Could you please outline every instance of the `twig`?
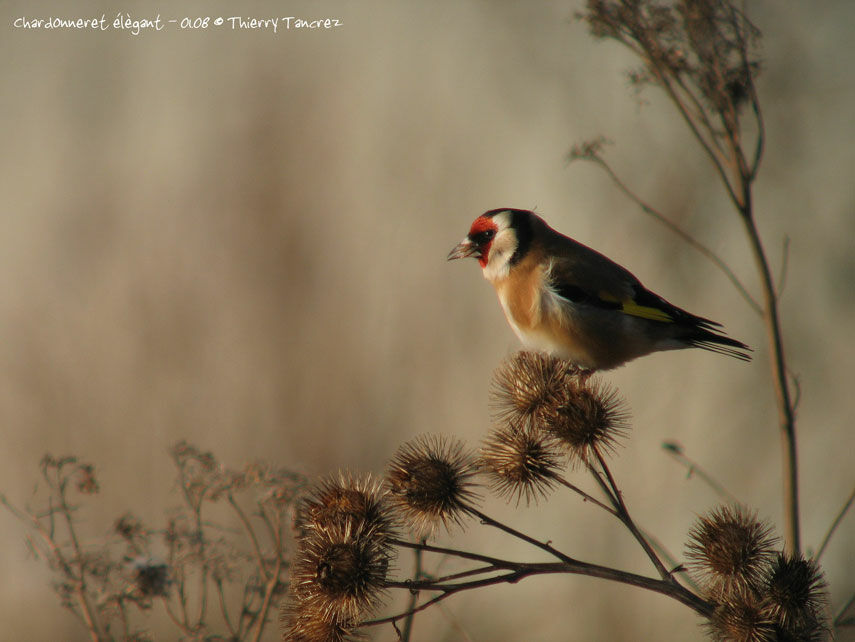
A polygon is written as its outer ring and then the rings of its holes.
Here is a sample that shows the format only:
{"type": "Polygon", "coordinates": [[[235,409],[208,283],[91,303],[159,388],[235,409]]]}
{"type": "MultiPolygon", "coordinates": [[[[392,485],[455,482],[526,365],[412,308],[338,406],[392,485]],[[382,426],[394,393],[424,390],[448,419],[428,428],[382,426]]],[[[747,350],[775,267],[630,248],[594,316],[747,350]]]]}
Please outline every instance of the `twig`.
{"type": "Polygon", "coordinates": [[[614,479],[603,457],[598,448],[594,447],[593,450],[613,492],[613,495],[616,500],[615,508],[618,512],[617,516],[624,524],[634,537],[650,559],[657,571],[664,580],[676,583],[676,582],[645,538],[632,519],[614,479]]]}
{"type": "Polygon", "coordinates": [[[833,621],[833,626],[836,628],[845,626],[849,626],[855,623],[855,618],[849,617],[851,618],[844,619],[845,614],[855,603],[855,595],[854,593],[838,611],[833,621]]]}
{"type": "Polygon", "coordinates": [[[782,294],[785,288],[788,271],[789,259],[790,237],[785,235],[783,240],[781,264],[777,282],[776,295],[776,299],[780,300],[782,294]]]}
{"type": "Polygon", "coordinates": [[[744,506],[745,504],[729,491],[702,467],[684,454],[682,447],[672,442],[664,442],[662,445],[663,449],[679,463],[686,468],[688,477],[697,476],[703,481],[717,494],[721,497],[737,505],[744,506]]]}
{"type": "Polygon", "coordinates": [[[569,563],[574,563],[576,560],[557,550],[548,543],[541,542],[527,535],[491,518],[473,507],[469,507],[465,510],[480,519],[485,524],[499,529],[511,535],[543,550],[563,561],[569,563]]]}
{"type": "MultiPolygon", "coordinates": [[[[408,610],[410,612],[404,622],[403,630],[400,635],[401,642],[409,642],[411,635],[415,612],[414,614],[413,610],[417,604],[420,592],[414,589],[411,593],[408,610]]],[[[423,549],[415,549],[414,554],[415,560],[414,577],[417,581],[421,577],[422,573],[422,563],[423,549]]],[[[426,543],[426,539],[422,539],[422,544],[426,543]]]]}
{"type": "Polygon", "coordinates": [[[853,488],[852,492],[838,513],[825,535],[813,559],[818,563],[824,552],[833,534],[852,505],[855,500],[855,488],[853,488]]]}
{"type": "Polygon", "coordinates": [[[758,315],[762,315],[762,309],[733,271],[718,255],[672,220],[651,206],[643,200],[621,180],[609,164],[598,154],[578,155],[579,159],[595,163],[605,172],[616,186],[645,213],[661,223],[709,260],[727,277],[742,297],[758,315]]]}
{"type": "MultiPolygon", "coordinates": [[[[526,577],[537,575],[563,573],[583,575],[620,582],[667,595],[689,607],[702,616],[709,617],[713,611],[713,606],[671,579],[654,579],[628,572],[577,561],[572,562],[538,563],[522,563],[504,562],[507,573],[494,577],[452,584],[427,581],[419,582],[388,582],[388,586],[401,588],[440,591],[439,595],[414,608],[412,612],[418,612],[458,592],[504,583],[515,583],[526,577]]],[[[392,616],[363,622],[360,626],[371,626],[398,621],[408,616],[409,611],[392,616]]]]}
{"type": "Polygon", "coordinates": [[[613,515],[617,517],[617,513],[613,508],[608,506],[568,481],[560,475],[555,475],[554,479],[560,484],[566,487],[580,495],[584,501],[592,503],[613,515]]]}

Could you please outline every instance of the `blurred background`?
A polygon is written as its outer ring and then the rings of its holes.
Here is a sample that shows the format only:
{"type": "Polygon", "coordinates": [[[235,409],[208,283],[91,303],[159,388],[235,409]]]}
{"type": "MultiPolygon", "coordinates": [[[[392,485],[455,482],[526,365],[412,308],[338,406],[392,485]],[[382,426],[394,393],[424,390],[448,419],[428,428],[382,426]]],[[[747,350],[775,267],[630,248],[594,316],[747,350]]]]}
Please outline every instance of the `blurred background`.
{"type": "MultiPolygon", "coordinates": [[[[101,538],[128,508],[155,525],[178,500],[168,448],[181,438],[212,451],[231,467],[259,458],[314,476],[341,469],[379,472],[400,443],[426,431],[457,435],[474,447],[489,428],[488,392],[492,370],[519,346],[475,262],[446,263],[445,257],[482,210],[505,206],[537,209],[553,226],[614,258],[674,304],[723,322],[730,334],[756,347],[750,365],[698,351],[654,355],[604,376],[621,391],[633,413],[632,434],[613,465],[635,518],[680,556],[691,522],[719,498],[661,451],[662,441],[673,440],[763,517],[780,524],[780,455],[766,345],[760,321],[712,264],[639,211],[592,165],[565,163],[571,144],[602,134],[615,141],[606,154],[626,183],[724,257],[755,293],[757,282],[742,229],[712,170],[670,106],[652,90],[636,97],[623,72],[637,63],[615,43],[593,41],[573,16],[582,3],[467,0],[451,2],[261,1],[239,6],[220,0],[105,4],[3,1],[0,185],[0,427],[3,437],[0,491],[21,505],[30,498],[43,453],[78,455],[95,464],[103,491],[78,514],[87,538],[101,538]],[[122,10],[137,18],[232,15],[338,18],[344,25],[328,30],[231,31],[91,32],[13,29],[15,17],[85,17],[122,10]]],[[[800,380],[799,431],[804,546],[814,551],[852,487],[854,398],[844,375],[855,359],[851,335],[855,303],[854,46],[855,4],[840,0],[821,3],[751,2],[748,13],[764,34],[760,92],[769,134],[757,189],[757,217],[773,267],[780,269],[784,239],[789,238],[789,265],[781,307],[790,367],[800,380]]],[[[701,640],[703,634],[690,610],[662,596],[583,577],[553,577],[459,595],[417,618],[414,640],[701,640]]],[[[87,640],[81,624],[58,606],[48,569],[28,555],[22,524],[0,510],[0,616],[5,640],[87,640]]],[[[646,573],[653,572],[628,535],[589,506],[561,493],[540,507],[516,508],[488,499],[485,510],[581,559],[646,573]]],[[[855,591],[854,518],[848,515],[823,559],[835,610],[855,591]]],[[[473,527],[455,543],[522,559],[539,557],[494,531],[473,527]]],[[[158,639],[175,638],[155,617],[151,624],[158,639]]],[[[371,632],[378,641],[397,639],[390,628],[371,632]]]]}

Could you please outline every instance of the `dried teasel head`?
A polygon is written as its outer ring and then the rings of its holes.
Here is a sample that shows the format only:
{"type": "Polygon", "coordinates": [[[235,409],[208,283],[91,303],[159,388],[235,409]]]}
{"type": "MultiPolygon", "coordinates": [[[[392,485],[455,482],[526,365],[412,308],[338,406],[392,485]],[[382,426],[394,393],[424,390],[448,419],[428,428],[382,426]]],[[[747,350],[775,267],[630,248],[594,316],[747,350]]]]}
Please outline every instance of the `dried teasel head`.
{"type": "Polygon", "coordinates": [[[548,494],[554,486],[556,477],[561,468],[563,457],[556,440],[548,434],[528,426],[520,427],[508,423],[495,427],[486,438],[481,449],[481,464],[489,480],[490,488],[500,496],[516,500],[517,504],[524,498],[527,505],[548,494]]]}
{"type": "Polygon", "coordinates": [[[381,481],[369,475],[357,477],[347,473],[340,474],[322,480],[314,486],[300,504],[295,521],[298,529],[313,528],[323,528],[335,523],[351,522],[364,525],[378,533],[391,536],[394,530],[394,522],[392,513],[386,502],[386,492],[381,481]]]}
{"type": "Polygon", "coordinates": [[[772,535],[771,528],[741,506],[724,506],[718,507],[705,516],[701,516],[690,531],[686,554],[689,560],[688,569],[696,574],[709,596],[717,601],[737,591],[755,591],[761,584],[765,573],[773,557],[777,538],[772,535]]]}
{"type": "Polygon", "coordinates": [[[803,640],[807,642],[825,640],[829,634],[826,612],[828,604],[825,579],[821,570],[817,563],[798,554],[794,555],[783,553],[776,556],[770,567],[764,590],[768,598],[769,605],[768,609],[778,629],[779,640],[803,640]]]}
{"type": "Polygon", "coordinates": [[[602,455],[614,451],[620,440],[626,435],[629,425],[629,415],[624,403],[615,390],[593,379],[589,379],[585,381],[573,380],[565,389],[561,399],[543,414],[540,426],[542,430],[553,436],[570,455],[572,463],[588,463],[598,453],[602,455]]]}
{"type": "Polygon", "coordinates": [[[292,593],[303,615],[332,624],[349,626],[374,613],[381,605],[385,594],[385,583],[391,562],[392,550],[386,538],[366,525],[347,521],[329,524],[325,527],[308,529],[300,540],[291,576],[292,593]]]}
{"type": "Polygon", "coordinates": [[[534,428],[547,433],[556,439],[570,456],[573,463],[588,462],[595,452],[602,454],[613,450],[628,429],[628,414],[622,401],[614,390],[594,380],[580,376],[580,371],[570,362],[545,354],[522,351],[509,358],[497,371],[493,379],[492,400],[497,422],[506,424],[514,428],[534,428]]]}
{"type": "Polygon", "coordinates": [[[440,524],[448,528],[454,524],[460,524],[462,517],[477,499],[474,478],[477,472],[477,462],[471,454],[465,451],[462,443],[456,440],[429,435],[419,437],[401,446],[387,467],[386,480],[391,505],[399,513],[402,522],[409,524],[414,532],[425,537],[432,535],[440,524]]]}
{"type": "Polygon", "coordinates": [[[717,604],[714,612],[706,624],[710,637],[717,642],[777,642],[775,627],[766,607],[766,603],[751,590],[736,589],[721,602],[717,604]]]}
{"type": "Polygon", "coordinates": [[[359,635],[353,626],[324,620],[316,610],[298,601],[289,600],[285,602],[281,608],[280,615],[283,642],[344,642],[362,639],[365,637],[359,635]]]}
{"type": "Polygon", "coordinates": [[[536,422],[545,414],[549,414],[555,406],[561,403],[567,387],[580,370],[569,362],[547,354],[525,351],[520,351],[504,361],[494,374],[491,393],[491,402],[496,420],[520,426],[536,422]]]}

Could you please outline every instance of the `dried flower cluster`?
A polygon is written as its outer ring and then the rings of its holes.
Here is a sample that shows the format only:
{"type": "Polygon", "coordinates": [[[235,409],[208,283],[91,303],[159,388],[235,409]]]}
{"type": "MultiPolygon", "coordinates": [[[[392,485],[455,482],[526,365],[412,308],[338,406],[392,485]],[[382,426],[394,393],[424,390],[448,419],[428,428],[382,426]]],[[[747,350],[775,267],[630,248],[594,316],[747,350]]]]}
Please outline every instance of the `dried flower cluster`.
{"type": "Polygon", "coordinates": [[[509,358],[495,373],[492,390],[492,402],[496,425],[488,436],[481,451],[482,464],[490,479],[491,488],[507,497],[530,501],[546,495],[555,483],[556,475],[568,461],[573,465],[590,463],[600,456],[614,450],[620,438],[626,433],[628,416],[619,397],[613,390],[586,376],[568,362],[546,354],[521,351],[509,358]]]}
{"type": "Polygon", "coordinates": [[[690,570],[696,575],[708,599],[717,606],[708,626],[714,640],[755,642],[782,640],[819,641],[827,638],[825,582],[817,564],[798,555],[793,556],[773,551],[778,540],[771,535],[771,528],[739,506],[722,506],[701,517],[689,533],[690,539],[687,549],[690,570]]]}
{"type": "Polygon", "coordinates": [[[302,502],[297,512],[295,524],[300,533],[298,548],[291,572],[291,598],[283,608],[284,640],[329,641],[350,639],[360,622],[379,608],[384,600],[386,579],[392,559],[392,543],[395,527],[382,485],[370,477],[358,478],[345,474],[321,481],[302,502]]]}
{"type": "Polygon", "coordinates": [[[414,532],[423,537],[432,536],[440,525],[447,529],[462,522],[462,518],[477,499],[474,478],[478,471],[476,458],[466,451],[461,442],[427,434],[401,446],[389,464],[386,480],[392,506],[401,516],[403,522],[409,525],[414,532]]]}
{"type": "Polygon", "coordinates": [[[630,47],[644,62],[644,67],[630,72],[630,81],[637,85],[655,84],[666,87],[672,79],[684,88],[693,87],[692,93],[703,99],[712,110],[726,117],[728,123],[735,124],[737,112],[752,98],[754,78],[760,70],[755,50],[760,33],[744,15],[729,2],[718,0],[680,0],[664,3],[653,0],[588,0],[586,13],[581,14],[595,37],[615,39],[630,47]]]}
{"type": "Polygon", "coordinates": [[[99,492],[94,466],[72,457],[43,457],[41,464],[44,486],[36,492],[41,507],[21,510],[0,495],[0,503],[30,527],[34,552],[50,564],[57,577],[54,584],[62,605],[82,621],[92,640],[107,641],[119,638],[140,642],[153,639],[140,620],[154,609],[164,611],[183,637],[199,639],[260,640],[286,582],[288,544],[293,511],[291,500],[303,483],[300,475],[254,463],[239,471],[226,468],[211,454],[182,441],[170,449],[182,503],[170,511],[164,527],[150,528],[129,511],[114,521],[110,534],[99,541],[87,537],[82,501],[99,492]],[[212,503],[219,500],[229,507],[217,519],[230,515],[237,528],[225,528],[211,520],[212,503]]]}

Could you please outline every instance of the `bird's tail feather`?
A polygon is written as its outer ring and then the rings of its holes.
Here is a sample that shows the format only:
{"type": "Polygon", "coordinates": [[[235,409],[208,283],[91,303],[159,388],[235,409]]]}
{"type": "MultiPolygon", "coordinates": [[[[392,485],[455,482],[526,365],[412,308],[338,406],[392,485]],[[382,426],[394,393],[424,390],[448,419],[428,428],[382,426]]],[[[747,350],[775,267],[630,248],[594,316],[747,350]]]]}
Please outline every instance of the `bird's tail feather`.
{"type": "Polygon", "coordinates": [[[690,345],[696,347],[720,354],[733,357],[745,361],[751,361],[752,357],[749,353],[753,351],[749,346],[739,341],[723,335],[703,329],[701,329],[686,340],[690,345]]]}

